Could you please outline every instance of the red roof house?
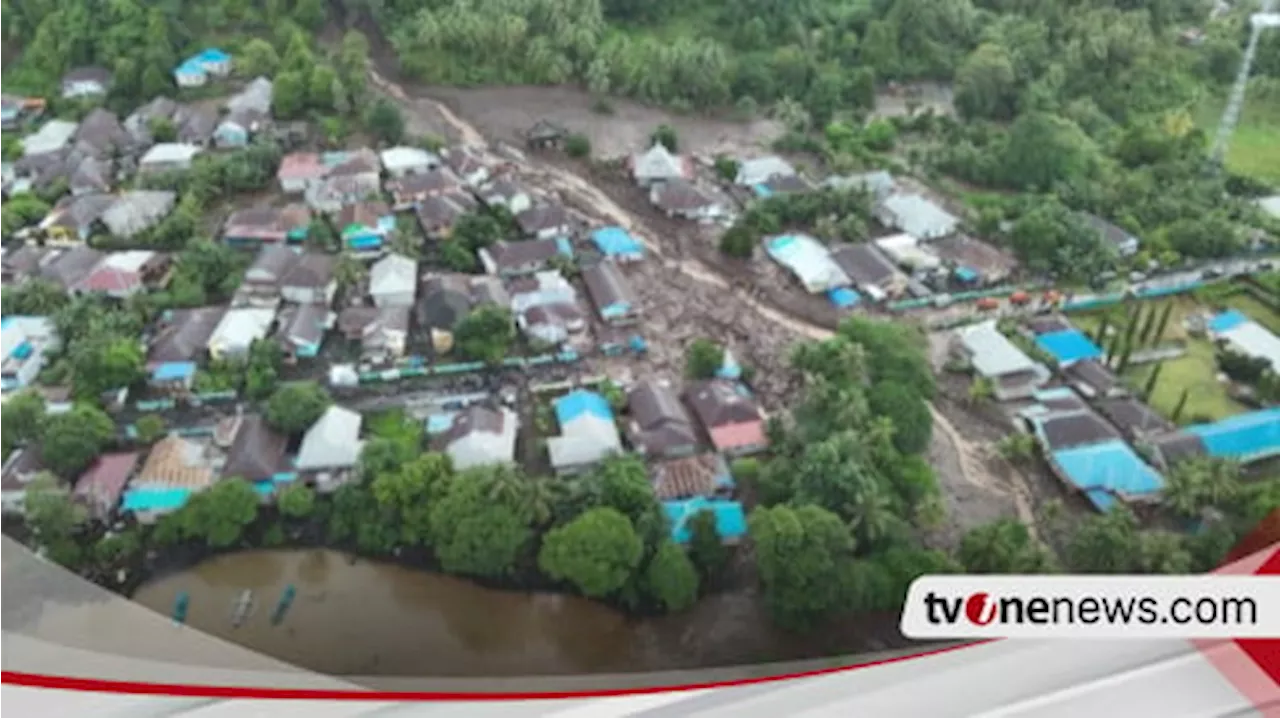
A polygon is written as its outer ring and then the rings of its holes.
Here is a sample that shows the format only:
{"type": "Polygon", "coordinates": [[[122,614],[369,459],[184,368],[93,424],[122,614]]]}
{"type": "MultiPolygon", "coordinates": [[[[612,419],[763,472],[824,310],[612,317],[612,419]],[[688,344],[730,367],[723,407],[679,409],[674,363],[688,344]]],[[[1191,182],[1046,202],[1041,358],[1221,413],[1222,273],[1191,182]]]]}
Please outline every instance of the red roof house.
{"type": "Polygon", "coordinates": [[[77,480],[74,491],[74,497],[84,503],[95,517],[102,519],[108,517],[117,506],[126,485],[138,467],[140,454],[136,452],[102,454],[77,480]]]}
{"type": "Polygon", "coordinates": [[[722,380],[711,380],[697,383],[687,391],[686,398],[716,449],[726,454],[735,456],[753,453],[767,448],[768,442],[765,430],[765,420],[754,400],[744,388],[730,381],[722,380]]]}

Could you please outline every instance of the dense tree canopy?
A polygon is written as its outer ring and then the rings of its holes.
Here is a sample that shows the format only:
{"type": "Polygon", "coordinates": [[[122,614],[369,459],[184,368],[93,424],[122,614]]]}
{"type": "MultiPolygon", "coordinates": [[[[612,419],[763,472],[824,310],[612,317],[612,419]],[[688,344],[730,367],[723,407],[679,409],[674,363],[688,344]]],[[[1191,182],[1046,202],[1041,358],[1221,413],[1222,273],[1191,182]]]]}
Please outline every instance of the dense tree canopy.
{"type": "MultiPolygon", "coordinates": [[[[538,559],[539,566],[549,576],[572,584],[589,597],[605,597],[622,588],[641,560],[644,550],[643,542],[626,516],[613,508],[602,507],[589,510],[564,526],[551,530],[544,538],[538,559]]],[[[672,596],[679,597],[679,591],[673,591],[672,596]]]]}

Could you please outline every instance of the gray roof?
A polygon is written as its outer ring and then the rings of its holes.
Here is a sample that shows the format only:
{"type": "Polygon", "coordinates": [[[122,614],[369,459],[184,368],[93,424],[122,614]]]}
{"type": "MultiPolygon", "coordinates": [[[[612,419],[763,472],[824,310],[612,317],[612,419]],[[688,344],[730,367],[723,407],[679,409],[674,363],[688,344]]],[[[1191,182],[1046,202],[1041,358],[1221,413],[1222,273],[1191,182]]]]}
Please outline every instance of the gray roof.
{"type": "Polygon", "coordinates": [[[740,185],[753,186],[763,183],[774,177],[797,174],[794,168],[788,161],[776,156],[767,156],[743,160],[740,164],[735,183],[740,185]]]}
{"type": "Polygon", "coordinates": [[[150,125],[153,120],[168,120],[174,117],[180,107],[174,100],[164,96],[159,96],[144,105],[140,106],[123,121],[123,127],[139,144],[146,144],[153,141],[150,129],[150,125]]]}
{"type": "Polygon", "coordinates": [[[419,323],[426,328],[451,329],[469,312],[473,304],[471,285],[467,276],[449,274],[430,277],[423,284],[416,308],[419,323]]]}
{"type": "Polygon", "coordinates": [[[66,288],[70,288],[88,275],[98,264],[104,256],[101,252],[85,246],[77,246],[61,252],[50,260],[43,263],[39,270],[41,277],[55,282],[66,288]]]}
{"type": "Polygon", "coordinates": [[[534,263],[545,263],[551,259],[559,253],[559,245],[552,239],[510,242],[500,241],[482,250],[487,252],[497,266],[502,267],[516,267],[534,263]]]}
{"type": "Polygon", "coordinates": [[[969,353],[975,370],[984,377],[992,378],[1021,372],[1034,370],[1038,365],[998,330],[994,319],[956,329],[956,334],[969,353]]]}
{"type": "Polygon", "coordinates": [[[309,344],[318,344],[323,339],[330,312],[328,307],[320,304],[303,304],[301,305],[291,305],[282,310],[279,320],[279,328],[276,336],[283,342],[289,343],[295,338],[309,344]]]}
{"type": "Polygon", "coordinates": [[[289,246],[278,244],[270,244],[262,247],[251,264],[246,271],[246,276],[252,273],[266,273],[276,281],[281,279],[297,259],[298,252],[289,246]]]}
{"type": "Polygon", "coordinates": [[[634,304],[635,300],[633,291],[628,281],[621,271],[614,263],[605,261],[582,269],[582,277],[588,293],[597,307],[601,309],[617,303],[634,304]]]}
{"type": "Polygon", "coordinates": [[[103,158],[87,157],[78,163],[71,175],[68,184],[72,191],[79,192],[108,192],[112,187],[112,181],[114,177],[114,166],[111,160],[103,158]]]}
{"type": "Polygon", "coordinates": [[[130,146],[134,140],[121,124],[117,115],[102,108],[96,108],[89,113],[79,125],[73,139],[76,145],[97,156],[107,157],[130,146]]]}
{"type": "Polygon", "coordinates": [[[265,77],[258,77],[252,81],[239,93],[227,101],[227,109],[230,114],[246,111],[253,111],[266,115],[270,113],[273,95],[273,86],[272,81],[265,77]]]}
{"type": "Polygon", "coordinates": [[[551,203],[545,203],[533,206],[518,214],[515,218],[522,231],[529,234],[535,234],[541,231],[570,225],[570,216],[568,212],[562,205],[551,203]]]}
{"type": "Polygon", "coordinates": [[[192,361],[201,356],[205,349],[209,339],[227,311],[227,307],[205,307],[201,308],[171,310],[167,318],[162,320],[162,326],[153,339],[147,357],[149,363],[192,361]]]}
{"type": "Polygon", "coordinates": [[[690,386],[686,393],[687,400],[705,427],[713,428],[731,424],[746,423],[762,419],[759,409],[751,398],[738,391],[732,383],[724,380],[706,380],[690,386]]]}
{"type": "Polygon", "coordinates": [[[336,256],[328,254],[315,252],[304,252],[296,254],[296,259],[281,279],[281,286],[298,287],[321,288],[326,286],[333,281],[336,262],[336,256]]]}
{"type": "Polygon", "coordinates": [[[132,237],[157,223],[171,211],[176,201],[176,193],[171,191],[138,190],[125,192],[102,216],[102,220],[114,235],[124,238],[132,237]]]}
{"type": "Polygon", "coordinates": [[[46,218],[47,226],[58,226],[77,229],[87,229],[100,219],[105,220],[105,214],[118,203],[117,197],[107,194],[89,194],[62,198],[46,218]]]}
{"type": "Polygon", "coordinates": [[[925,239],[943,236],[955,231],[959,224],[959,220],[936,203],[919,194],[903,192],[897,192],[890,195],[881,201],[880,209],[894,227],[917,238],[925,239]]]}
{"type": "Polygon", "coordinates": [[[500,278],[489,276],[478,276],[471,279],[472,298],[475,305],[495,305],[503,307],[509,307],[511,299],[500,278]]]}
{"type": "Polygon", "coordinates": [[[177,139],[181,142],[200,144],[207,142],[212,136],[217,126],[219,119],[217,112],[211,108],[200,109],[183,107],[176,112],[173,118],[174,123],[177,127],[177,139]]]}
{"type": "Polygon", "coordinates": [[[870,243],[838,245],[832,253],[832,259],[858,287],[880,286],[898,278],[905,280],[905,276],[897,268],[894,264],[870,243]]]}
{"type": "Polygon", "coordinates": [[[628,406],[630,415],[634,423],[633,441],[651,453],[660,453],[673,448],[697,443],[698,436],[689,413],[681,402],[677,393],[670,385],[649,379],[640,381],[628,394],[628,406]]]}
{"type": "Polygon", "coordinates": [[[239,425],[233,442],[227,453],[226,462],[221,471],[222,477],[237,477],[251,481],[259,481],[269,479],[276,474],[290,469],[286,452],[288,445],[288,437],[272,430],[261,416],[254,414],[238,417],[239,425]]]}
{"type": "Polygon", "coordinates": [[[680,179],[673,179],[661,183],[655,186],[651,192],[651,199],[658,207],[671,211],[689,211],[696,210],[712,205],[714,201],[690,182],[680,179]]]}

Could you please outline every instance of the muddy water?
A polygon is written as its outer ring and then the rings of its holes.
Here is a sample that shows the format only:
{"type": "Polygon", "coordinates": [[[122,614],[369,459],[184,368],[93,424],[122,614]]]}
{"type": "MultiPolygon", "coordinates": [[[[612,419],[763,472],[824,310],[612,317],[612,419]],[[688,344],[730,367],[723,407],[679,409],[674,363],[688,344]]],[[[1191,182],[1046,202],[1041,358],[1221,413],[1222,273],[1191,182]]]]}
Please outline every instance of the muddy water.
{"type": "Polygon", "coordinates": [[[179,592],[189,592],[188,625],[279,659],[311,669],[335,674],[464,676],[497,676],[662,670],[806,658],[884,648],[897,637],[891,627],[848,626],[804,638],[770,628],[756,596],[738,594],[712,597],[681,616],[633,620],[610,608],[572,596],[490,590],[461,579],[363,560],[326,550],[248,551],[215,558],[191,569],[149,582],[134,595],[134,600],[168,616],[179,592]],[[231,627],[232,607],[245,588],[254,591],[255,606],[239,628],[231,627]],[[296,598],[280,626],[271,626],[270,617],[280,596],[290,583],[297,588],[296,598]]]}

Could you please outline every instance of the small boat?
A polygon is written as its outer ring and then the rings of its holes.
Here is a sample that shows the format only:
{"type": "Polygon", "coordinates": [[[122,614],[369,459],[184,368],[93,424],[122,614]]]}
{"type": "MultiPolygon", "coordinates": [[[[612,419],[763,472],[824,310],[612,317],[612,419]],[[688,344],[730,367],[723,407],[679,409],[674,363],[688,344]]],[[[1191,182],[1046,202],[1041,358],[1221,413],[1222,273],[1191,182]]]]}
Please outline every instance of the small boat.
{"type": "Polygon", "coordinates": [[[233,607],[232,622],[233,628],[239,627],[251,612],[253,607],[253,591],[246,589],[238,597],[233,607]]]}
{"type": "Polygon", "coordinates": [[[272,614],[271,623],[274,625],[281,623],[288,609],[296,596],[296,589],[294,585],[290,584],[286,588],[282,594],[272,614]]]}

